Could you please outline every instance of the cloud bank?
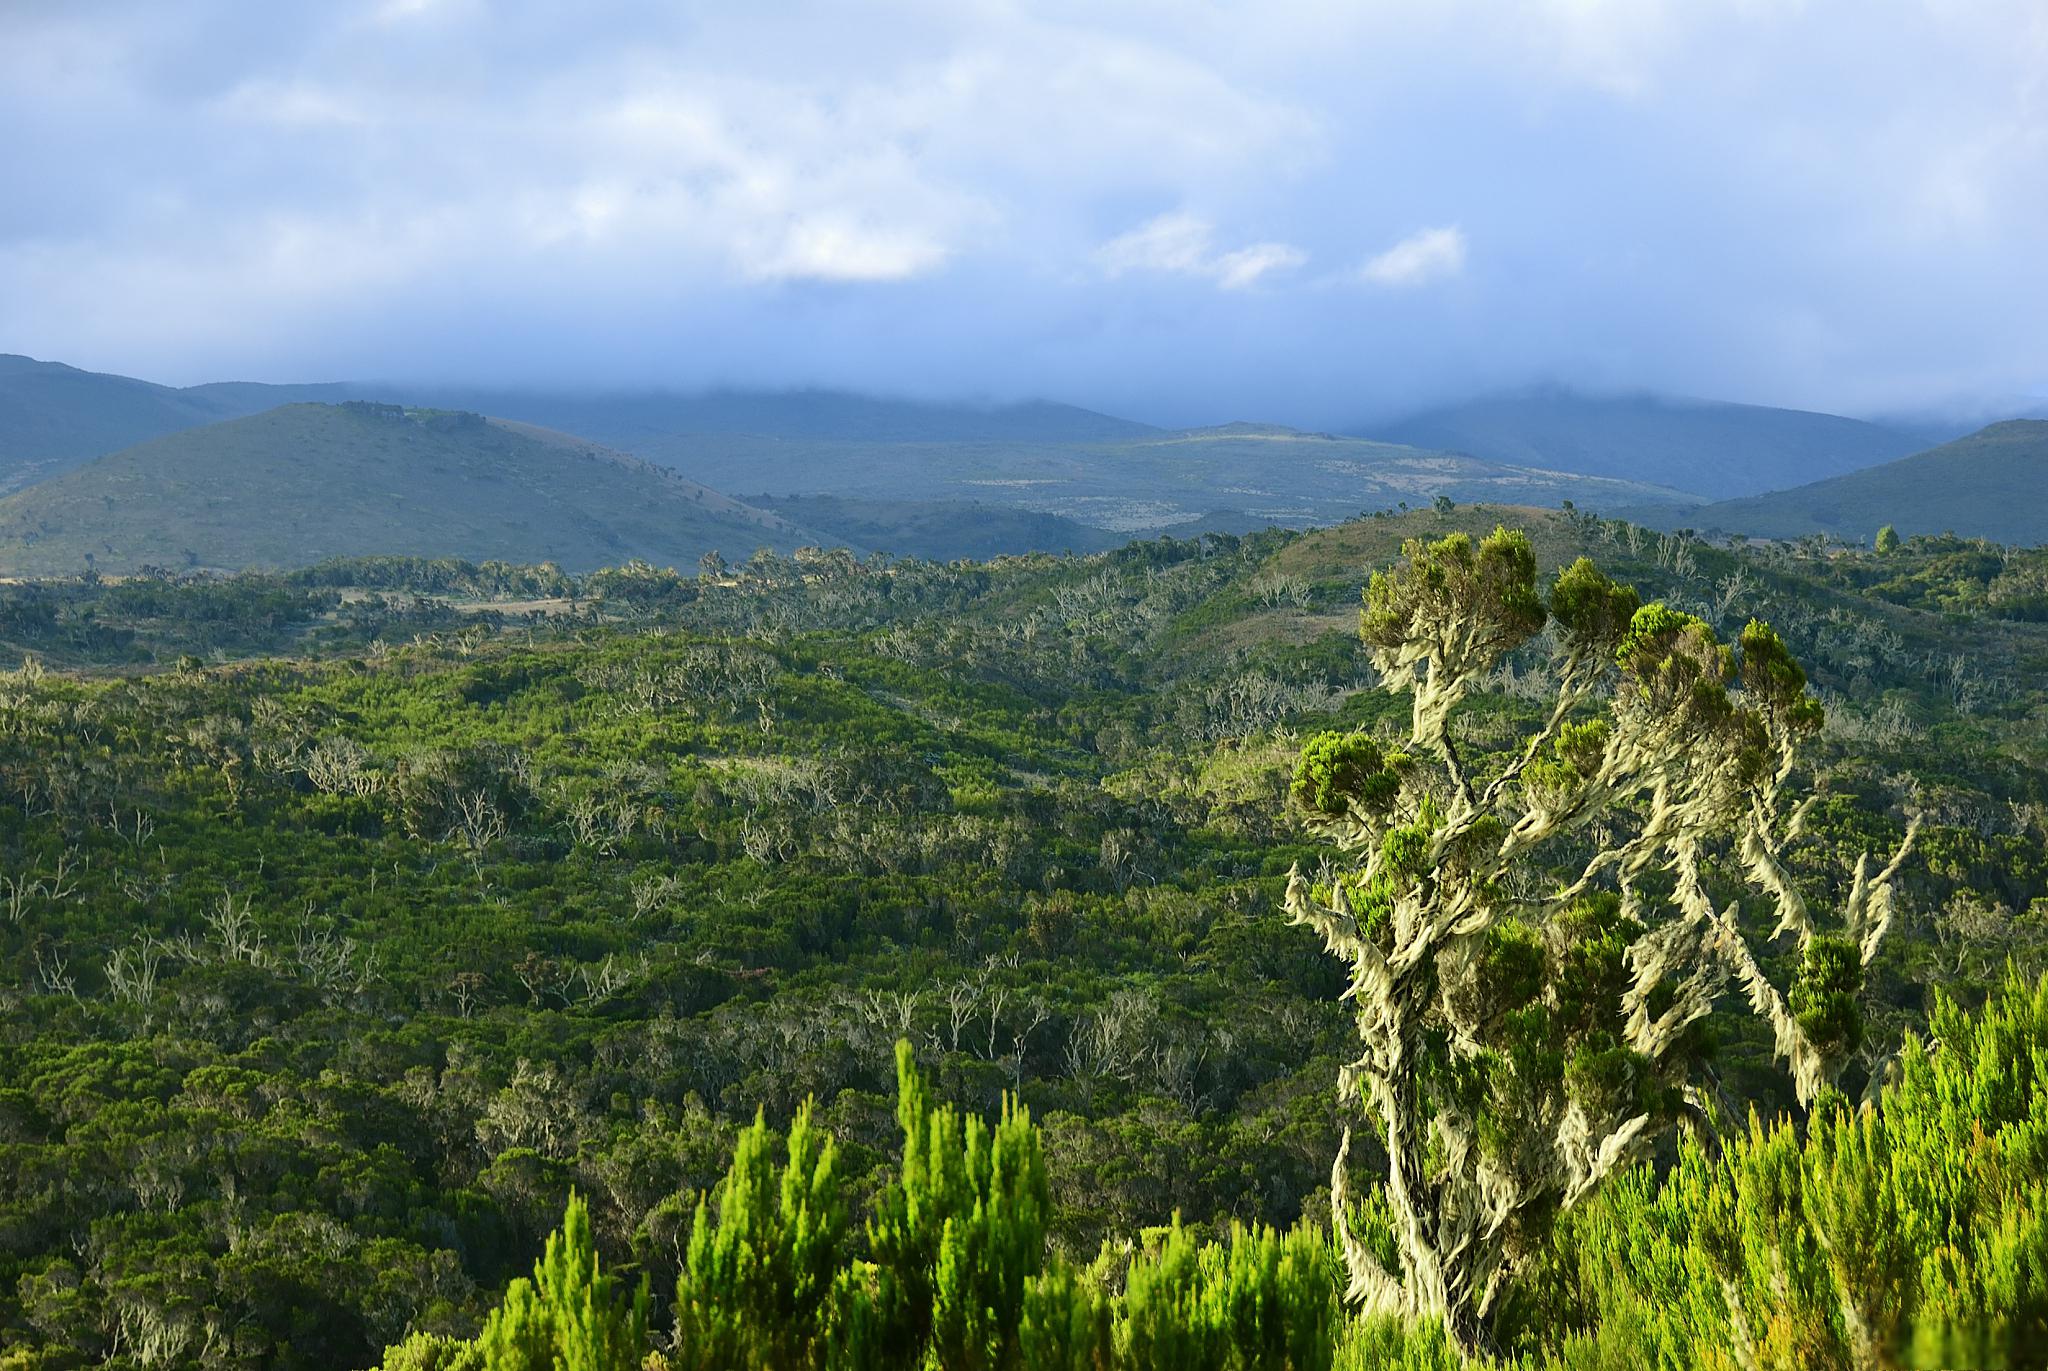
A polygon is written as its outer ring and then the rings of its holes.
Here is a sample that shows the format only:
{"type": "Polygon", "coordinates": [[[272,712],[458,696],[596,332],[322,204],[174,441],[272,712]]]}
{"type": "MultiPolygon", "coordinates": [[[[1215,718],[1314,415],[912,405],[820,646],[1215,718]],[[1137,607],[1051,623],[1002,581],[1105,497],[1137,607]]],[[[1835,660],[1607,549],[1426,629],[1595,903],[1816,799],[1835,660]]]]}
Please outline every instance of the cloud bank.
{"type": "Polygon", "coordinates": [[[247,0],[24,0],[0,19],[0,348],[171,380],[367,377],[588,385],[826,384],[935,395],[1051,395],[1172,422],[1261,417],[1330,425],[1465,393],[1544,380],[1870,412],[2025,393],[2047,384],[2048,12],[2036,1],[1557,0],[1350,4],[1311,0],[1011,4],[886,0],[860,7],[372,0],[288,7],[247,0]]]}

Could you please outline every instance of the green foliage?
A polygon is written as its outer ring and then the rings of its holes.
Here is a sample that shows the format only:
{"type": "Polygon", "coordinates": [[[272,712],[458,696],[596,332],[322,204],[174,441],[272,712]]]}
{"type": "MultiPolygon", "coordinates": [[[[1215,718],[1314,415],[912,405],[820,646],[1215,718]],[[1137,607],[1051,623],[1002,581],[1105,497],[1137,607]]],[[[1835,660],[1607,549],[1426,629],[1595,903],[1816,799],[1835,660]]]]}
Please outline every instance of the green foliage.
{"type": "Polygon", "coordinates": [[[1900,546],[1900,538],[1894,526],[1888,523],[1880,527],[1875,538],[1874,549],[1880,556],[1889,556],[1897,552],[1900,546]]]}
{"type": "MultiPolygon", "coordinates": [[[[1048,1192],[1045,1263],[1024,1287],[1025,1327],[1097,1358],[1122,1272],[1067,1263],[1185,1212],[1191,1235],[1322,1217],[1342,1119],[1331,1082],[1354,1047],[1343,976],[1305,932],[1271,924],[1290,864],[1319,858],[1287,797],[1300,737],[1381,736],[1406,707],[1364,683],[1357,640],[1333,615],[1409,534],[1446,531],[1429,512],[1316,532],[1155,540],[1097,556],[951,566],[734,557],[722,577],[629,600],[555,569],[386,558],[286,576],[173,574],[0,586],[0,646],[35,663],[0,680],[0,1359],[98,1365],[144,1344],[171,1369],[240,1361],[288,1369],[364,1365],[408,1338],[417,1357],[455,1357],[539,1254],[575,1188],[608,1273],[649,1277],[655,1324],[671,1327],[701,1195],[719,1233],[718,1183],[758,1111],[783,1131],[810,1097],[847,1218],[839,1276],[848,1343],[889,1309],[866,1239],[879,1195],[900,1178],[890,1107],[896,1037],[917,1042],[933,1096],[993,1119],[1007,1090],[1038,1120],[1048,1192]],[[1270,570],[1302,581],[1308,608],[1272,611],[1247,590],[1270,570]]],[[[1867,977],[1864,1061],[1925,1024],[1934,984],[1976,1005],[2010,956],[2038,970],[2048,872],[2038,626],[2016,615],[2042,587],[2041,555],[1916,537],[1894,557],[1684,545],[1696,571],[1631,554],[1623,525],[1459,505],[1476,544],[1500,517],[1526,517],[1540,575],[1585,553],[1732,638],[1752,616],[1774,624],[1831,710],[1811,748],[1831,783],[1807,821],[1819,853],[1796,876],[1895,839],[1884,807],[1914,786],[1931,808],[1894,939],[1867,977]],[[1748,587],[1723,615],[1702,601],[1738,570],[1748,587]]],[[[1589,898],[1544,932],[1544,993],[1490,1026],[1476,1086],[1490,1111],[1563,1077],[1628,983],[1620,909],[1589,898]]],[[[1490,784],[1537,722],[1533,642],[1513,652],[1459,728],[1476,785],[1490,784]]],[[[1770,1046],[1725,1006],[1691,1030],[1718,1043],[1723,1110],[1784,1107],[1770,1046]]],[[[1983,1281],[1954,1319],[2025,1291],[2029,1227],[2015,1210],[1983,1281]]],[[[1574,786],[1612,745],[1593,702],[1543,755],[1574,786]]],[[[1340,872],[1353,912],[1376,938],[1415,881],[1340,872]]],[[[1377,1155],[1354,1146],[1354,1226],[1368,1225],[1377,1155]]],[[[1443,839],[1449,861],[1502,837],[1479,824],[1443,839]]],[[[1799,954],[1786,943],[1764,954],[1773,980],[1796,987],[1799,954]]],[[[1432,769],[1380,746],[1383,768],[1432,769]]],[[[775,1131],[762,1163],[787,1169],[775,1131]]]]}
{"type": "Polygon", "coordinates": [[[1674,699],[1685,694],[1695,679],[1722,680],[1728,676],[1728,662],[1705,622],[1658,601],[1643,606],[1634,613],[1616,651],[1617,662],[1646,690],[1658,690],[1674,699]],[[1684,676],[1683,687],[1676,689],[1659,684],[1670,676],[1684,676]]]}
{"type": "Polygon", "coordinates": [[[531,1278],[515,1279],[473,1343],[459,1344],[450,1339],[417,1335],[388,1351],[384,1371],[637,1371],[649,1347],[648,1290],[644,1278],[632,1294],[620,1288],[616,1277],[603,1273],[594,1242],[587,1205],[572,1192],[559,1229],[551,1236],[531,1278]]]}
{"type": "Polygon", "coordinates": [[[1320,815],[1342,816],[1353,806],[1368,812],[1385,812],[1399,791],[1399,769],[1404,759],[1399,754],[1387,755],[1372,738],[1364,734],[1323,731],[1306,740],[1300,752],[1290,792],[1297,804],[1320,815]]]}
{"type": "MultiPolygon", "coordinates": [[[[674,1351],[650,1361],[665,1368],[874,1371],[890,1368],[999,1368],[1017,1371],[1329,1371],[1342,1324],[1333,1251],[1319,1230],[1233,1226],[1226,1242],[1201,1242],[1178,1222],[1152,1235],[1123,1271],[1120,1295],[1105,1288],[1108,1257],[1086,1272],[1046,1252],[1046,1186],[1038,1132],[1022,1109],[1008,1109],[994,1128],[933,1101],[905,1043],[899,1047],[899,1115],[904,1131],[902,1170],[870,1225],[868,1260],[854,1256],[834,1173],[835,1146],[803,1108],[790,1129],[785,1167],[776,1167],[762,1121],[742,1134],[712,1211],[701,1203],[676,1308],[674,1351]]],[[[532,1281],[515,1280],[473,1343],[418,1333],[386,1352],[384,1371],[632,1371],[650,1358],[645,1289],[629,1304],[599,1270],[584,1204],[575,1196],[532,1281]]]]}
{"type": "Polygon", "coordinates": [[[1634,587],[1617,584],[1597,568],[1590,558],[1580,557],[1559,572],[1552,588],[1548,611],[1562,634],[1568,653],[1593,659],[1612,654],[1629,631],[1642,602],[1634,587]]]}
{"type": "Polygon", "coordinates": [[[1027,1285],[1016,1347],[1020,1366],[1038,1371],[1109,1371],[1114,1363],[1114,1320],[1118,1302],[1105,1291],[1095,1272],[1080,1272],[1064,1261],[1054,1260],[1027,1285]]]}
{"type": "Polygon", "coordinates": [[[1427,870],[1431,828],[1423,822],[1390,828],[1382,840],[1381,853],[1385,871],[1391,876],[1413,878],[1420,876],[1427,870]]]}
{"type": "Polygon", "coordinates": [[[1864,1028],[1859,1002],[1864,977],[1859,949],[1851,939],[1826,934],[1811,938],[1802,955],[1797,977],[1788,997],[1789,1006],[1808,1035],[1830,1052],[1851,1053],[1861,1045],[1864,1028]]]}
{"type": "Polygon", "coordinates": [[[1475,545],[1471,537],[1460,531],[1430,544],[1416,539],[1403,548],[1404,564],[1397,570],[1374,571],[1365,589],[1360,635],[1370,644],[1396,652],[1454,617],[1467,624],[1468,651],[1489,660],[1526,640],[1542,628],[1547,612],[1535,589],[1535,555],[1526,533],[1499,527],[1475,545]]]}
{"type": "Polygon", "coordinates": [[[1331,1362],[1331,1371],[1466,1371],[1475,1365],[1436,1326],[1415,1326],[1396,1319],[1368,1318],[1353,1321],[1344,1329],[1331,1362]]]}
{"type": "Polygon", "coordinates": [[[1286,1233],[1234,1226],[1226,1243],[1197,1243],[1176,1219],[1172,1227],[1152,1235],[1128,1268],[1115,1331],[1117,1367],[1138,1371],[1329,1371],[1341,1322],[1336,1295],[1336,1267],[1330,1246],[1321,1233],[1307,1227],[1286,1233]]]}
{"type": "Polygon", "coordinates": [[[1755,1366],[1761,1371],[1876,1365],[2038,1367],[2048,1340],[2048,1225],[2048,1153],[2040,1146],[2048,1120],[2048,984],[2012,979],[1980,1016],[1971,1017],[1943,998],[1932,1013],[1933,1046],[1908,1043],[1895,1081],[1871,1110],[1839,1103],[1816,1110],[1803,1136],[1789,1121],[1753,1122],[1716,1157],[1689,1140],[1662,1181],[1643,1169],[1566,1223],[1551,1276],[1534,1273],[1532,1289],[1562,1275],[1551,1290],[1574,1292],[1526,1327],[1538,1345],[1562,1346],[1568,1366],[1597,1350],[1606,1365],[1755,1366]],[[1575,1318],[1583,1319],[1590,1335],[1559,1337],[1575,1318]]]}
{"type": "Polygon", "coordinates": [[[836,1150],[830,1137],[816,1127],[808,1101],[793,1120],[786,1143],[786,1163],[778,1168],[771,1158],[769,1134],[762,1116],[738,1137],[730,1169],[717,1191],[715,1220],[709,1196],[699,1203],[675,1304],[674,1367],[703,1371],[791,1371],[824,1366],[838,1275],[849,1259],[850,1222],[840,1193],[836,1150]]]}
{"type": "Polygon", "coordinates": [[[907,1042],[897,1047],[898,1117],[903,1132],[902,1173],[882,1196],[867,1235],[880,1274],[877,1345],[908,1356],[919,1350],[946,1368],[1004,1367],[1014,1362],[1027,1289],[1043,1267],[1051,1200],[1042,1150],[1028,1111],[1007,1096],[996,1127],[931,1100],[907,1042]]]}
{"type": "Polygon", "coordinates": [[[1740,635],[1740,679],[1746,698],[1783,717],[1791,731],[1808,734],[1818,729],[1823,721],[1821,705],[1806,692],[1807,676],[1782,639],[1768,624],[1752,619],[1740,635]]]}

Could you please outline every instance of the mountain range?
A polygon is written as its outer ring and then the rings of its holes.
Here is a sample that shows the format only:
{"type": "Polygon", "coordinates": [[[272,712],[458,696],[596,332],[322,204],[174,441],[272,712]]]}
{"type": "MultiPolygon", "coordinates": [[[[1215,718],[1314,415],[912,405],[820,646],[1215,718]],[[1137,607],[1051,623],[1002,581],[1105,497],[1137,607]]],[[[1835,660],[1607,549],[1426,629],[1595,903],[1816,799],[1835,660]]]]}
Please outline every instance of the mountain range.
{"type": "Polygon", "coordinates": [[[1550,389],[1487,397],[1340,434],[1255,422],[1172,430],[1056,403],[948,404],[819,390],[577,393],[347,383],[296,385],[232,382],[178,388],[21,357],[0,356],[0,494],[0,574],[48,574],[143,565],[285,565],[323,556],[407,552],[595,564],[635,556],[685,563],[713,546],[729,555],[810,540],[943,559],[1028,551],[1090,551],[1147,533],[1315,525],[1438,498],[1554,507],[1562,501],[1655,524],[1779,536],[1818,532],[1863,540],[1877,524],[2003,538],[2039,538],[2032,511],[2048,503],[2031,428],[2003,425],[1923,451],[1948,434],[1918,422],[1872,423],[1829,414],[1648,396],[1588,396],[1550,389]]]}
{"type": "Polygon", "coordinates": [[[350,401],[339,404],[302,402],[157,438],[100,458],[0,499],[0,570],[17,577],[136,571],[144,567],[228,569],[301,566],[336,557],[389,554],[556,563],[572,571],[640,559],[687,568],[712,549],[736,560],[764,545],[783,552],[825,540],[774,514],[747,506],[652,464],[555,431],[471,414],[350,401]]]}

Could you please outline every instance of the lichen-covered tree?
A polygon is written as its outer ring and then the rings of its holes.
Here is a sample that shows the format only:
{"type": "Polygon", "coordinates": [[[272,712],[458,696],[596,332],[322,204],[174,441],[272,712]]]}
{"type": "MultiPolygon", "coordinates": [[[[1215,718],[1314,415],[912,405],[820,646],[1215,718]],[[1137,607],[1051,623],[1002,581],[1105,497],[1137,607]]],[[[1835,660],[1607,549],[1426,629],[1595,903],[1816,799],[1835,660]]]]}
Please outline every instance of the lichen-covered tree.
{"type": "Polygon", "coordinates": [[[1640,598],[1582,559],[1561,571],[1544,598],[1526,535],[1501,529],[1476,544],[1464,534],[1406,545],[1401,564],[1370,578],[1360,633],[1388,689],[1413,694],[1409,735],[1396,747],[1359,733],[1316,735],[1303,747],[1291,794],[1346,860],[1289,880],[1284,907],[1349,964],[1361,1054],[1341,1072],[1340,1093],[1364,1106],[1385,1144],[1387,1183],[1352,1215],[1347,1174],[1349,1129],[1331,1174],[1351,1299],[1370,1310],[1435,1321],[1467,1348],[1479,1348],[1505,1277],[1566,1211],[1697,1105],[1690,1077],[1700,1055],[1700,1022],[1732,979],[1769,1026],[1804,1106],[1835,1081],[1860,1042],[1859,988],[1891,920],[1893,879],[1913,835],[1876,875],[1864,859],[1829,930],[1795,885],[1784,860],[1807,810],[1789,795],[1798,746],[1821,720],[1803,673],[1772,629],[1753,622],[1731,649],[1701,620],[1640,598]],[[1475,690],[1509,653],[1532,642],[1550,624],[1558,689],[1547,718],[1518,748],[1468,755],[1457,725],[1475,690]],[[1738,905],[1709,896],[1710,863],[1776,910],[1777,932],[1797,935],[1801,968],[1789,995],[1768,980],[1738,921],[1738,905]]]}

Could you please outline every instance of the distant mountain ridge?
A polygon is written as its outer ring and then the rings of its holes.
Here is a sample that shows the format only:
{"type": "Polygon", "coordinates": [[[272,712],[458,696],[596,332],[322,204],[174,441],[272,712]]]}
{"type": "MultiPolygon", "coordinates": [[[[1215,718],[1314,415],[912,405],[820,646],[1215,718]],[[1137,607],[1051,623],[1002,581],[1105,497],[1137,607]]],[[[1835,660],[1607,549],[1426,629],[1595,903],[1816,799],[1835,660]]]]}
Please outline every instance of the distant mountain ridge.
{"type": "Polygon", "coordinates": [[[356,392],[346,385],[275,386],[229,382],[180,389],[13,354],[0,354],[0,494],[104,454],[169,434],[261,411],[292,400],[349,398],[356,392]]]}
{"type": "Polygon", "coordinates": [[[1598,397],[1552,388],[1471,400],[1358,430],[1389,441],[1468,454],[1496,462],[1629,480],[1688,491],[1708,500],[1752,495],[1840,475],[1908,455],[1927,445],[1920,435],[1837,415],[1712,401],[1687,401],[1647,395],[1598,397]]]}
{"type": "Polygon", "coordinates": [[[687,568],[714,548],[736,561],[763,545],[785,552],[820,539],[779,516],[747,506],[660,467],[569,435],[469,413],[360,402],[334,405],[306,402],[172,434],[103,457],[0,499],[0,573],[22,576],[134,571],[146,566],[224,568],[301,566],[332,558],[390,554],[557,563],[571,571],[639,559],[687,568]]]}
{"type": "Polygon", "coordinates": [[[669,463],[706,435],[741,435],[754,439],[853,442],[1059,443],[1126,440],[1161,432],[1152,426],[1049,401],[980,405],[897,399],[821,389],[679,392],[650,390],[590,393],[357,382],[290,384],[219,382],[178,388],[11,354],[0,354],[0,493],[112,451],[178,431],[304,401],[332,403],[356,399],[476,412],[541,425],[669,463]]]}
{"type": "Polygon", "coordinates": [[[468,409],[538,423],[623,448],[651,438],[686,438],[698,435],[733,435],[859,442],[1070,442],[1127,439],[1160,432],[1152,426],[1054,402],[1037,400],[989,406],[907,400],[822,389],[687,392],[631,391],[586,394],[466,388],[396,387],[407,402],[468,409]]]}
{"type": "Polygon", "coordinates": [[[2048,545],[2048,420],[2026,419],[1994,423],[1970,435],[1914,455],[1854,473],[1759,496],[1713,504],[1669,516],[1701,530],[1787,538],[1819,532],[1866,544],[1883,524],[1891,524],[1903,535],[1951,532],[2017,545],[2048,545]]]}
{"type": "MultiPolygon", "coordinates": [[[[349,383],[305,385],[223,382],[178,389],[22,357],[0,356],[0,495],[48,480],[99,455],[293,403],[362,400],[494,415],[503,427],[524,422],[645,459],[706,487],[823,501],[842,538],[871,533],[895,551],[936,555],[1097,545],[1096,529],[1134,534],[1159,528],[1329,524],[1368,510],[1437,498],[1553,505],[1561,501],[1667,524],[1717,502],[1830,480],[1901,459],[1927,446],[1924,427],[1880,424],[1809,412],[1649,396],[1595,397],[1549,388],[1481,399],[1370,427],[1389,442],[1247,420],[1185,430],[1162,428],[1057,403],[947,404],[825,390],[583,393],[349,383]]],[[[1985,500],[2033,499],[2026,486],[1985,500]]]]}

